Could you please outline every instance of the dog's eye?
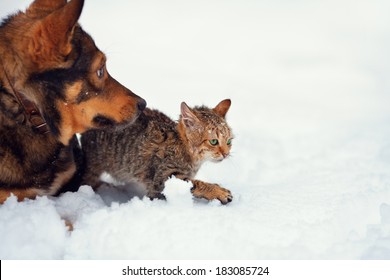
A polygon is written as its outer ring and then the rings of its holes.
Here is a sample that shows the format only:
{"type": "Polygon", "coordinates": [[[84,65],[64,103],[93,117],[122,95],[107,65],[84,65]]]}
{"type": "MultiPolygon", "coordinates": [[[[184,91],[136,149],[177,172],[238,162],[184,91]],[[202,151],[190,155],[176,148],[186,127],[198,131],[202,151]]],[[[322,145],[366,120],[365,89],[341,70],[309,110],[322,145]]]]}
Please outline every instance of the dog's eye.
{"type": "Polygon", "coordinates": [[[96,71],[97,76],[100,80],[101,79],[104,77],[104,66],[101,67],[101,68],[96,71]]]}

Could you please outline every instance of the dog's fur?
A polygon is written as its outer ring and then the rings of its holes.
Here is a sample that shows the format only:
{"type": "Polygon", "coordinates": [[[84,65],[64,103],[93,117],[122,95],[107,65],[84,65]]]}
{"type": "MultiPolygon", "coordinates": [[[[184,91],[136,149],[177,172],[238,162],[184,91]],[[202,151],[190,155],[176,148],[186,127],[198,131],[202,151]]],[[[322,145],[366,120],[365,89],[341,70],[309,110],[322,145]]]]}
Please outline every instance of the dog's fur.
{"type": "Polygon", "coordinates": [[[0,25],[0,203],[4,202],[12,193],[20,199],[33,198],[39,195],[53,195],[74,176],[76,169],[75,154],[78,150],[75,135],[91,128],[100,128],[115,127],[132,123],[146,106],[146,102],[119,83],[109,75],[105,67],[106,57],[95,45],[94,41],[77,23],[83,7],[84,0],[35,0],[25,12],[19,12],[6,18],[0,25]],[[14,95],[15,91],[19,92],[27,99],[34,103],[47,123],[50,133],[41,134],[29,121],[23,106],[14,95]]]}

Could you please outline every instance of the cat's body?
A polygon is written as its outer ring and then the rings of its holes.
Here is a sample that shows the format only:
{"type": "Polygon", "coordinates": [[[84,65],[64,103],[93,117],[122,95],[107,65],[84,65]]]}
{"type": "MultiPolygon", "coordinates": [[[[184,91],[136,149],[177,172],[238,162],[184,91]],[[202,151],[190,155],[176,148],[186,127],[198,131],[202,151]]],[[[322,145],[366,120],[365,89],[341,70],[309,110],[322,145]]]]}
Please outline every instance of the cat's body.
{"type": "Polygon", "coordinates": [[[209,109],[205,107],[198,107],[191,109],[183,102],[181,106],[182,115],[179,122],[175,122],[162,113],[156,110],[146,109],[133,125],[120,131],[90,131],[84,134],[81,139],[85,158],[85,173],[83,182],[96,188],[101,185],[100,177],[105,172],[109,174],[117,181],[128,183],[135,182],[145,186],[148,198],[164,198],[162,193],[165,181],[173,175],[178,178],[193,182],[192,194],[196,197],[205,198],[209,200],[218,199],[225,204],[232,200],[231,192],[215,184],[210,184],[194,179],[202,163],[207,160],[220,161],[229,155],[232,135],[230,129],[225,121],[225,115],[230,106],[230,100],[224,100],[213,109],[209,109]]]}

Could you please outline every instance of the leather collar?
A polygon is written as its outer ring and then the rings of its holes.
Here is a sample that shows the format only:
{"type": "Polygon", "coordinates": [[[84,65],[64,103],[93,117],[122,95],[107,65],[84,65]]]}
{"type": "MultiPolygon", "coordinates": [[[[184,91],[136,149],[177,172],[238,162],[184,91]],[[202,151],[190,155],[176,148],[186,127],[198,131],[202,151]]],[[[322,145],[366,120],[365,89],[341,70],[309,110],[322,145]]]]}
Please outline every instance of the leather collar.
{"type": "Polygon", "coordinates": [[[11,89],[11,92],[15,97],[18,102],[22,107],[27,120],[30,122],[31,126],[37,130],[40,134],[47,134],[50,132],[47,123],[35,103],[29,100],[20,92],[16,90],[15,89],[9,78],[4,66],[3,63],[1,63],[4,73],[6,79],[11,89]]]}

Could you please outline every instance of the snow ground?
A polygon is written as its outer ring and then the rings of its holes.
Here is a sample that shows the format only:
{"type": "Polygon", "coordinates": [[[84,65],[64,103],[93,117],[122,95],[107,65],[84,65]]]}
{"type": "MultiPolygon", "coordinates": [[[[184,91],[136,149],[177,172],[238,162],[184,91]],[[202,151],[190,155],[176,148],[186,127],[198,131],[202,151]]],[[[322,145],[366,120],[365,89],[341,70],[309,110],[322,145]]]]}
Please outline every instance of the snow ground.
{"type": "MultiPolygon", "coordinates": [[[[166,189],[167,202],[132,197],[131,191],[102,189],[97,195],[86,185],[76,193],[67,193],[58,198],[43,197],[18,203],[13,196],[0,207],[0,259],[390,259],[390,98],[389,94],[390,2],[385,0],[348,0],[312,1],[307,0],[245,1],[199,0],[195,1],[121,0],[115,1],[87,0],[80,22],[109,57],[108,68],[113,76],[147,100],[149,105],[177,118],[181,100],[191,105],[205,104],[211,106],[228,97],[233,100],[228,120],[235,133],[232,157],[219,164],[205,164],[198,175],[199,179],[220,183],[233,192],[234,201],[225,207],[215,201],[208,203],[191,198],[188,184],[175,179],[168,181],[166,189]],[[74,232],[67,232],[61,216],[74,221],[74,232]]],[[[6,1],[0,2],[0,16],[26,6],[30,1],[6,1]]]]}

